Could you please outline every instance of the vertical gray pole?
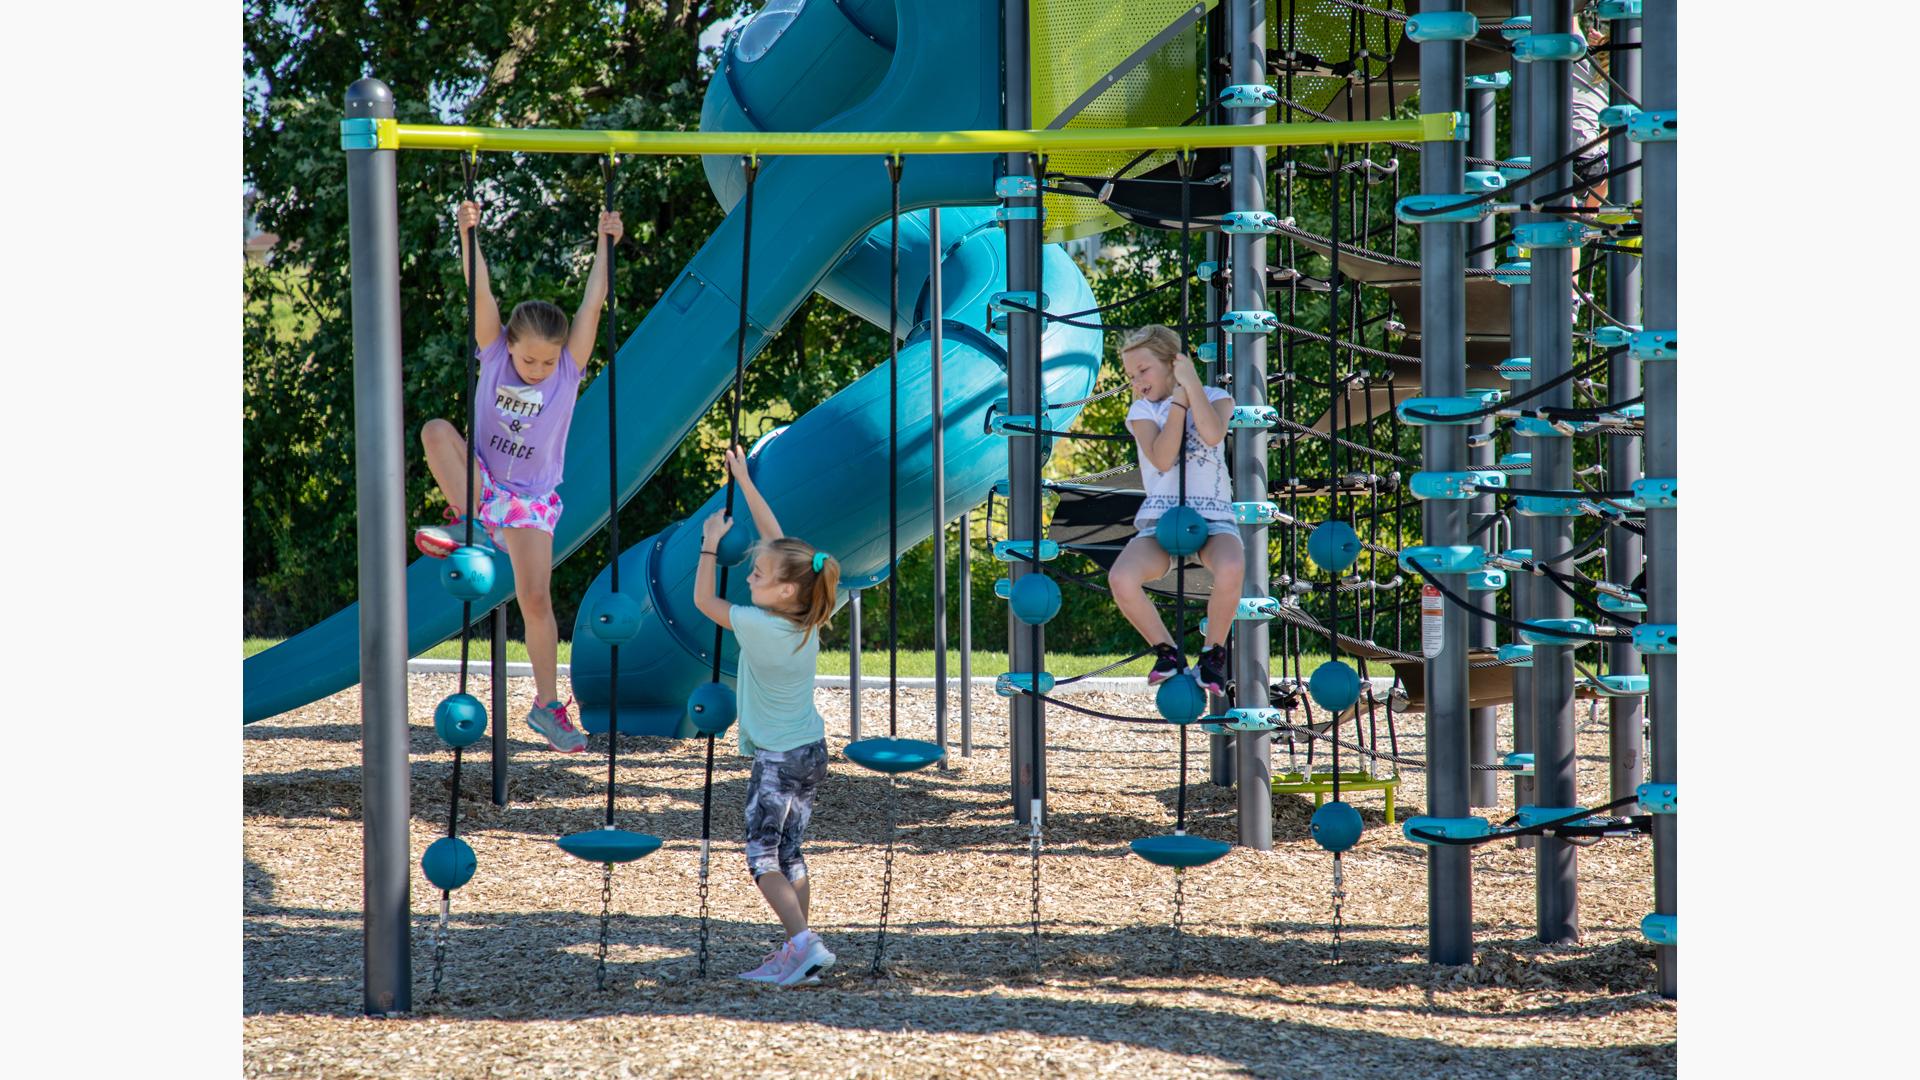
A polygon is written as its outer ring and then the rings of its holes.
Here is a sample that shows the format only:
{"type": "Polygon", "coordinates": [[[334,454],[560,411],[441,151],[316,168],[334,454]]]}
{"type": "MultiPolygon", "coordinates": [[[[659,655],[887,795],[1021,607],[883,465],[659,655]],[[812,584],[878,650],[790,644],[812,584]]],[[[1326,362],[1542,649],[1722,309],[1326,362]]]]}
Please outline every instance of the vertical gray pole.
{"type": "Polygon", "coordinates": [[[960,757],[973,757],[973,510],[960,514],[960,658],[960,757]]]}
{"type": "MultiPolygon", "coordinates": [[[[396,152],[389,149],[346,150],[350,223],[351,309],[354,355],[358,584],[363,740],[363,843],[364,1011],[371,1016],[411,1010],[410,903],[410,770],[406,672],[405,479],[398,257],[396,152]]],[[[396,115],[391,90],[377,79],[362,78],[346,89],[345,118],[391,119],[396,115]]]]}
{"type": "MultiPolygon", "coordinates": [[[[1243,732],[1235,735],[1234,764],[1238,786],[1238,843],[1257,850],[1272,849],[1271,733],[1243,732]]],[[[1266,0],[1231,0],[1227,20],[1232,82],[1236,84],[1266,83],[1266,0]]],[[[1235,702],[1242,708],[1269,708],[1269,635],[1267,622],[1249,620],[1235,628],[1232,662],[1235,702]]],[[[1231,241],[1232,303],[1236,310],[1266,309],[1267,245],[1263,234],[1234,234],[1231,241]]],[[[1262,501],[1268,499],[1268,436],[1265,428],[1235,428],[1232,477],[1236,499],[1262,501]]],[[[1267,339],[1264,334],[1233,334],[1231,349],[1235,405],[1266,405],[1267,339]]],[[[1267,207],[1265,147],[1246,147],[1230,151],[1232,210],[1263,210],[1267,207]]],[[[1268,528],[1242,525],[1241,537],[1245,550],[1243,597],[1270,595],[1268,528]]],[[[1234,124],[1265,124],[1264,110],[1230,109],[1234,124]]]]}
{"type": "MultiPolygon", "coordinates": [[[[1531,130],[1534,64],[1515,64],[1511,91],[1512,113],[1508,161],[1532,154],[1531,130]]],[[[1532,695],[1532,668],[1515,666],[1512,670],[1513,751],[1527,754],[1534,750],[1535,711],[1532,695]]],[[[1509,283],[1512,356],[1530,358],[1532,350],[1529,328],[1531,287],[1524,278],[1509,283]]],[[[1511,577],[1513,617],[1524,620],[1539,617],[1536,598],[1544,585],[1532,575],[1522,573],[1511,577]]],[[[1515,514],[1512,518],[1511,547],[1528,550],[1534,545],[1533,518],[1515,514]]],[[[1514,806],[1533,804],[1534,780],[1530,777],[1514,777],[1514,806]]],[[[1529,15],[1530,0],[1515,0],[1515,16],[1529,15]]],[[[1516,837],[1515,847],[1534,848],[1534,836],[1516,837]]],[[[1532,380],[1515,380],[1511,385],[1516,392],[1527,390],[1532,380]]],[[[1514,440],[1510,445],[1522,453],[1530,448],[1525,440],[1514,440]]],[[[1538,220],[1540,215],[1515,215],[1516,222],[1538,220]]],[[[1515,632],[1513,641],[1521,641],[1515,632]]]]}
{"type": "MultiPolygon", "coordinates": [[[[1497,91],[1481,89],[1469,96],[1471,124],[1468,152],[1472,156],[1487,159],[1496,158],[1496,125],[1497,91]]],[[[1479,707],[1469,711],[1470,760],[1477,764],[1498,763],[1498,711],[1492,707],[1479,707]]],[[[1502,775],[1487,768],[1469,771],[1468,805],[1477,808],[1499,804],[1498,778],[1502,775]]],[[[1495,624],[1490,619],[1474,618],[1469,629],[1469,646],[1490,648],[1496,644],[1495,624]]],[[[1496,225],[1491,215],[1468,226],[1467,237],[1470,249],[1492,244],[1496,225]]],[[[1478,529],[1497,512],[1496,499],[1487,493],[1470,502],[1470,527],[1478,529]]],[[[1482,445],[1469,448],[1469,461],[1475,466],[1494,463],[1498,453],[1491,438],[1482,445]]],[[[1468,266],[1492,269],[1499,253],[1489,246],[1468,259],[1468,266]]],[[[1498,593],[1491,591],[1472,594],[1478,609],[1491,612],[1496,610],[1498,593]]],[[[1494,428],[1491,416],[1475,426],[1476,435],[1489,435],[1494,428]]],[[[1492,528],[1480,534],[1484,539],[1481,547],[1494,551],[1492,528]]]]}
{"type": "MultiPolygon", "coordinates": [[[[1532,690],[1535,710],[1535,787],[1538,806],[1554,808],[1578,806],[1574,700],[1573,647],[1538,643],[1534,650],[1532,690]]],[[[1571,309],[1572,251],[1536,247],[1531,250],[1530,338],[1533,375],[1543,382],[1572,368],[1571,309]]],[[[1539,939],[1547,944],[1578,940],[1577,848],[1562,839],[1543,835],[1536,844],[1536,902],[1539,939]]],[[[1535,63],[1531,136],[1536,169],[1571,150],[1571,66],[1563,62],[1535,63]]],[[[1555,490],[1573,488],[1573,447],[1570,437],[1539,437],[1530,439],[1533,465],[1530,486],[1555,490]]],[[[1571,549],[1573,530],[1570,516],[1538,516],[1534,523],[1534,558],[1547,560],[1571,549]]],[[[1537,34],[1566,34],[1572,29],[1571,0],[1534,0],[1533,31],[1537,34]]],[[[1539,591],[1535,607],[1540,618],[1563,619],[1574,615],[1571,598],[1556,588],[1539,591]]],[[[1538,180],[1522,196],[1530,199],[1561,188],[1572,182],[1572,164],[1563,164],[1538,180]]],[[[1572,406],[1573,387],[1565,383],[1529,402],[1529,408],[1572,406]]]]}
{"type": "MultiPolygon", "coordinates": [[[[1468,614],[1452,609],[1445,611],[1440,653],[1426,661],[1429,815],[1453,818],[1466,816],[1468,809],[1469,743],[1467,677],[1468,614]]],[[[1420,225],[1422,396],[1454,397],[1465,394],[1464,271],[1464,230],[1461,224],[1431,221],[1420,225]]],[[[1472,962],[1472,899],[1469,848],[1434,845],[1429,846],[1429,958],[1431,963],[1453,965],[1472,962]]],[[[1465,103],[1463,43],[1456,41],[1427,41],[1420,47],[1420,98],[1424,112],[1459,112],[1465,103]]],[[[1430,142],[1422,145],[1420,189],[1425,194],[1459,194],[1465,178],[1463,144],[1430,142]]],[[[1467,466],[1466,428],[1459,425],[1422,426],[1423,469],[1430,471],[1461,471],[1467,466]]],[[[1422,506],[1424,545],[1464,545],[1469,530],[1467,504],[1453,500],[1426,500],[1422,506]]],[[[1421,13],[1461,10],[1461,0],[1422,0],[1421,13]]],[[[1465,596],[1465,575],[1448,575],[1450,590],[1465,596]]]]}
{"type": "MultiPolygon", "coordinates": [[[[1036,696],[1017,694],[1009,699],[1012,788],[1016,821],[1033,825],[1032,809],[1037,801],[1044,822],[1045,762],[1035,748],[1044,746],[1044,708],[1036,696]]],[[[1008,538],[1037,544],[1042,534],[1035,481],[1038,474],[1038,435],[1008,432],[1008,538]]],[[[1027,4],[1011,2],[1003,6],[1005,127],[1010,130],[1031,129],[1030,68],[1027,4]]],[[[1039,417],[1042,407],[1035,394],[1041,326],[1038,314],[1014,312],[1009,315],[1008,356],[1009,412],[1039,417]]],[[[1006,223],[1008,290],[1018,292],[1038,289],[1038,253],[1043,234],[1038,216],[1042,200],[1036,195],[1005,200],[1011,216],[1006,223]]],[[[1026,625],[1013,615],[1010,604],[1007,616],[1010,671],[1037,676],[1044,668],[1044,641],[1042,629],[1026,625]]],[[[1008,176],[1035,176],[1034,156],[1023,152],[1006,155],[1005,168],[1008,176]]],[[[1039,570],[1036,564],[1017,559],[1008,564],[1012,582],[1039,570]]]]}
{"type": "MultiPolygon", "coordinates": [[[[1643,702],[1637,697],[1614,697],[1609,700],[1610,800],[1633,796],[1644,777],[1643,702]]],[[[1607,255],[1608,311],[1623,323],[1641,323],[1641,261],[1629,254],[1616,252],[1607,255]]],[[[1628,585],[1638,573],[1643,553],[1642,539],[1626,529],[1613,529],[1607,541],[1607,569],[1611,581],[1628,585]]],[[[1618,437],[1607,440],[1606,488],[1626,490],[1643,475],[1638,440],[1618,437]]],[[[1607,382],[1609,400],[1626,400],[1641,392],[1640,363],[1624,351],[1611,360],[1607,382]]],[[[1636,100],[1641,94],[1641,51],[1627,48],[1610,54],[1613,76],[1636,100]]],[[[1608,644],[1608,672],[1617,675],[1639,674],[1642,670],[1640,656],[1627,639],[1608,644]]],[[[1608,202],[1628,206],[1642,196],[1642,175],[1635,170],[1615,177],[1609,183],[1608,202]]],[[[1615,128],[1608,155],[1609,170],[1641,159],[1640,144],[1627,138],[1625,126],[1615,128]]],[[[1622,20],[1612,23],[1611,41],[1632,44],[1642,39],[1639,20],[1622,20]]],[[[1620,86],[1611,93],[1614,104],[1625,102],[1620,86]]],[[[1638,806],[1628,805],[1617,813],[1637,814],[1638,806]]]]}
{"type": "MultiPolygon", "coordinates": [[[[1643,273],[1647,328],[1677,331],[1677,142],[1650,142],[1643,146],[1642,180],[1645,186],[1643,273]]],[[[1661,361],[1645,365],[1647,469],[1652,476],[1677,479],[1676,361],[1661,361]]],[[[1646,516],[1648,563],[1648,622],[1677,625],[1677,512],[1674,508],[1648,509],[1646,516]]],[[[1649,705],[1653,728],[1651,781],[1677,784],[1677,654],[1649,655],[1647,664],[1651,687],[1649,705]]],[[[1652,112],[1677,109],[1675,4],[1665,1],[1650,8],[1644,20],[1645,107],[1652,112]]],[[[1677,814],[1653,816],[1655,913],[1677,916],[1677,814]]],[[[1663,997],[1677,997],[1676,946],[1656,946],[1657,986],[1663,997]]]]}
{"type": "MultiPolygon", "coordinates": [[[[1217,786],[1230,786],[1234,783],[1233,736],[1223,733],[1208,735],[1209,782],[1217,786]]],[[[1206,334],[1215,347],[1215,360],[1208,365],[1202,376],[1209,385],[1213,384],[1221,370],[1229,370],[1219,328],[1210,328],[1206,334]]],[[[1220,233],[1208,231],[1204,238],[1204,258],[1217,266],[1221,254],[1220,233]]],[[[1219,291],[1209,286],[1205,292],[1205,316],[1208,323],[1216,321],[1220,314],[1219,291]]],[[[1232,705],[1225,695],[1209,694],[1208,710],[1210,715],[1219,715],[1232,705]]],[[[1230,453],[1234,444],[1228,443],[1230,453]]]]}
{"type": "Polygon", "coordinates": [[[936,206],[928,211],[929,252],[929,279],[928,284],[931,349],[930,366],[932,478],[931,499],[933,521],[931,527],[933,578],[933,635],[935,699],[935,742],[944,749],[947,745],[947,597],[945,457],[944,450],[942,366],[943,337],[942,252],[940,210],[936,206]]]}
{"type": "Polygon", "coordinates": [[[505,807],[509,802],[508,783],[510,760],[507,709],[508,692],[507,675],[507,609],[504,603],[494,609],[492,623],[491,693],[492,739],[491,747],[492,783],[492,801],[497,806],[505,807]]]}
{"type": "Polygon", "coordinates": [[[849,610],[849,645],[850,739],[857,740],[861,738],[861,675],[862,623],[861,590],[855,589],[850,593],[849,610]]]}
{"type": "Polygon", "coordinates": [[[971,511],[961,513],[958,523],[959,548],[958,553],[959,632],[961,757],[970,757],[972,752],[971,695],[972,676],[971,581],[971,511]]]}

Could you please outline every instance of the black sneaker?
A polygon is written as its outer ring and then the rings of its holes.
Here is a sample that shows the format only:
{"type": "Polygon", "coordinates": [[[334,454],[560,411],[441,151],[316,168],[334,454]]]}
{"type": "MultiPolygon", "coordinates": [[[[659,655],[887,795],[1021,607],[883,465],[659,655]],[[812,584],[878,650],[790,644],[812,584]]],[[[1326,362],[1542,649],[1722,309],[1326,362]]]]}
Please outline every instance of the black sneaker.
{"type": "Polygon", "coordinates": [[[1179,649],[1171,644],[1161,644],[1153,648],[1157,658],[1153,667],[1146,677],[1149,686],[1157,685],[1182,671],[1185,667],[1185,660],[1179,649]]]}
{"type": "Polygon", "coordinates": [[[1227,689],[1227,671],[1228,655],[1224,645],[1214,645],[1201,652],[1198,663],[1198,676],[1200,684],[1214,694],[1225,694],[1227,689]]]}

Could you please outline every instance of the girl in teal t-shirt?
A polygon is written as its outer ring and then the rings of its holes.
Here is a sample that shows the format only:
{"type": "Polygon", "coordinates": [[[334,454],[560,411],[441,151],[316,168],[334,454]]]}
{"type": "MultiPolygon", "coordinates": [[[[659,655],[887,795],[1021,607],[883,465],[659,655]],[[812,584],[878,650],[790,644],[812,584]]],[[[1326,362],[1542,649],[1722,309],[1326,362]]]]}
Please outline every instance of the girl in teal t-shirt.
{"type": "Polygon", "coordinates": [[[737,690],[740,751],[753,758],[746,808],[746,855],[750,874],[787,934],[786,942],[740,978],[789,986],[812,979],[836,959],[808,924],[811,886],[801,848],[818,787],[828,771],[824,723],[813,702],[813,687],[819,648],[818,630],[833,614],[840,571],[836,561],[800,539],[785,535],[769,505],[751,480],[743,448],[729,449],[726,460],[762,538],[748,581],[752,604],[732,606],[716,593],[717,546],[733,522],[725,513],[716,513],[703,522],[701,551],[695,581],[695,602],[701,612],[735,634],[739,647],[737,690]]]}

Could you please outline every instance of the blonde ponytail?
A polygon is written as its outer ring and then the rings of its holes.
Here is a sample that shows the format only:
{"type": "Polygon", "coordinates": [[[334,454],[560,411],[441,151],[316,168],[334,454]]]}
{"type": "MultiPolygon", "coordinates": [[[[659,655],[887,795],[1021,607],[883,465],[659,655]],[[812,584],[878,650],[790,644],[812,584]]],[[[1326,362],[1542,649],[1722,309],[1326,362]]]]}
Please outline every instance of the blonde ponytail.
{"type": "Polygon", "coordinates": [[[779,582],[795,584],[797,595],[794,610],[780,612],[803,630],[802,647],[812,631],[828,622],[834,610],[841,570],[837,560],[797,538],[783,537],[765,543],[763,549],[772,557],[779,582]]]}

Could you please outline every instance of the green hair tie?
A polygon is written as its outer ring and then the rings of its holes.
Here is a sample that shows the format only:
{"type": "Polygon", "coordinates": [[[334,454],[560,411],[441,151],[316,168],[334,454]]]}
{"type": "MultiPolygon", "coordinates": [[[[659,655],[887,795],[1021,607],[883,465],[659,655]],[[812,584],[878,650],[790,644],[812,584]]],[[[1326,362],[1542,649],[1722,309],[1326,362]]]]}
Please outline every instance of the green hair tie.
{"type": "Polygon", "coordinates": [[[816,574],[821,572],[830,557],[827,553],[821,551],[817,551],[813,554],[812,561],[812,569],[816,574]]]}

